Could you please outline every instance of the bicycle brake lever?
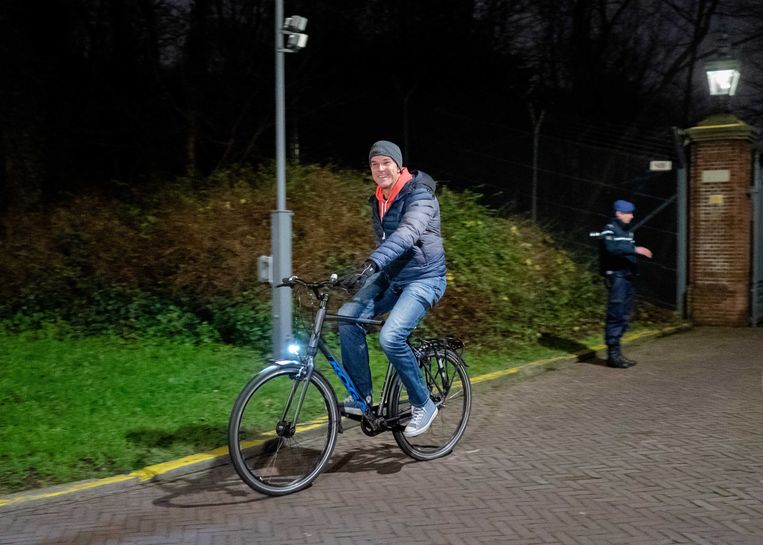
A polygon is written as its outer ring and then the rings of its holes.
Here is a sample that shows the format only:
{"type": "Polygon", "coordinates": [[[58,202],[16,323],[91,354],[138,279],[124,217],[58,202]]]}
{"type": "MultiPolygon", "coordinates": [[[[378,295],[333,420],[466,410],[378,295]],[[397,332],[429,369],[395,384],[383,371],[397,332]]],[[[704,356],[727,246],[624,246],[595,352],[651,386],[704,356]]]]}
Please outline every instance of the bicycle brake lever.
{"type": "Polygon", "coordinates": [[[293,276],[283,278],[282,283],[275,286],[276,288],[285,287],[293,287],[298,277],[294,275],[291,275],[293,276]]]}

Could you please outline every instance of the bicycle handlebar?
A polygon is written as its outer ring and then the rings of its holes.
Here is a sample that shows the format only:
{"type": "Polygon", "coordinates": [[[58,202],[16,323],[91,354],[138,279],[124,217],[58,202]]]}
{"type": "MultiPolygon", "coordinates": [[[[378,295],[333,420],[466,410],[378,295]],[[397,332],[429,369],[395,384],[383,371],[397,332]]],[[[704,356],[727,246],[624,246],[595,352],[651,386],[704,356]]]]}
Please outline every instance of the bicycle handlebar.
{"type": "Polygon", "coordinates": [[[337,273],[332,273],[328,280],[317,282],[309,282],[302,279],[295,275],[282,279],[282,283],[277,285],[276,287],[288,287],[292,288],[297,285],[316,291],[325,288],[334,288],[343,289],[337,285],[338,277],[337,273]]]}
{"type": "MultiPolygon", "coordinates": [[[[275,287],[288,287],[292,288],[298,285],[311,290],[318,299],[322,298],[321,290],[327,289],[339,289],[347,292],[347,289],[337,284],[338,277],[336,273],[332,273],[328,280],[317,282],[308,282],[295,275],[282,279],[282,283],[275,287]]],[[[325,315],[325,319],[335,321],[350,321],[358,324],[376,326],[380,327],[384,325],[384,320],[369,319],[346,316],[329,313],[325,315]]]]}

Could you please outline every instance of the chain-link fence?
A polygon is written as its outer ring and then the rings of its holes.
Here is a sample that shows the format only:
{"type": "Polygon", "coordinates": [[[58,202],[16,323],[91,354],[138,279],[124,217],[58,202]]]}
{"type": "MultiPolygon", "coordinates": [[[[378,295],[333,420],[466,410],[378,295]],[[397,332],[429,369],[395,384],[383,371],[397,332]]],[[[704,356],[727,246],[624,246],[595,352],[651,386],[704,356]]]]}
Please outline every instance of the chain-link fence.
{"type": "MultiPolygon", "coordinates": [[[[612,203],[619,198],[636,203],[636,242],[653,250],[654,259],[642,261],[639,289],[644,296],[668,308],[676,308],[676,171],[654,172],[649,170],[650,161],[675,159],[675,147],[672,127],[634,128],[588,123],[575,119],[547,119],[540,125],[536,140],[533,129],[519,130],[499,121],[451,112],[420,110],[409,125],[410,139],[383,136],[397,141],[404,150],[406,166],[425,171],[454,189],[469,189],[484,196],[483,202],[501,213],[516,213],[532,217],[534,208],[537,222],[581,260],[595,262],[598,243],[588,236],[589,232],[600,230],[612,216],[612,203]]],[[[362,130],[370,135],[366,138],[356,135],[352,142],[339,141],[327,134],[323,141],[301,146],[304,160],[337,160],[336,149],[355,149],[358,161],[351,166],[363,167],[368,145],[377,133],[364,124],[362,130]]]]}
{"type": "Polygon", "coordinates": [[[484,202],[502,211],[518,213],[537,218],[537,222],[553,233],[555,238],[582,260],[595,261],[597,254],[597,241],[589,237],[589,231],[599,231],[612,217],[612,203],[619,198],[636,203],[635,231],[637,244],[650,248],[654,254],[653,260],[641,259],[639,289],[643,295],[665,307],[676,308],[676,171],[650,171],[650,161],[669,160],[676,166],[673,130],[669,127],[629,132],[621,127],[590,126],[573,121],[541,125],[536,140],[532,131],[511,129],[494,122],[441,113],[435,125],[439,130],[426,131],[428,139],[414,142],[412,162],[455,187],[472,189],[484,195],[484,202]],[[457,134],[471,134],[470,146],[454,146],[457,134]],[[533,149],[537,141],[537,160],[533,159],[533,149]]]}

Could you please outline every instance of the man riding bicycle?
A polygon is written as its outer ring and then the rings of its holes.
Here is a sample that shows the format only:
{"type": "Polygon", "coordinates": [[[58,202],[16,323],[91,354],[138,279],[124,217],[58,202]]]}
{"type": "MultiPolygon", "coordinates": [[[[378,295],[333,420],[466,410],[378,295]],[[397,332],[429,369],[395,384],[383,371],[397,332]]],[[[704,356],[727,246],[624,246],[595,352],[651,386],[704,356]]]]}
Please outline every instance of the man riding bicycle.
{"type": "MultiPolygon", "coordinates": [[[[392,142],[382,140],[373,144],[369,153],[369,163],[372,176],[377,186],[375,194],[370,197],[372,223],[378,245],[359,271],[343,279],[342,284],[349,288],[361,286],[354,296],[340,308],[339,314],[370,319],[385,313],[389,313],[379,337],[381,347],[406,388],[412,408],[412,417],[404,432],[407,437],[419,436],[428,430],[438,411],[420,374],[417,361],[406,340],[427,312],[444,294],[446,286],[446,265],[440,227],[440,211],[435,192],[436,182],[428,175],[420,171],[409,172],[404,166],[401,149],[392,142]]],[[[365,328],[358,324],[340,322],[339,331],[343,365],[368,405],[372,406],[372,384],[365,328]]],[[[350,397],[343,402],[343,411],[352,414],[362,414],[358,403],[350,397]]]]}

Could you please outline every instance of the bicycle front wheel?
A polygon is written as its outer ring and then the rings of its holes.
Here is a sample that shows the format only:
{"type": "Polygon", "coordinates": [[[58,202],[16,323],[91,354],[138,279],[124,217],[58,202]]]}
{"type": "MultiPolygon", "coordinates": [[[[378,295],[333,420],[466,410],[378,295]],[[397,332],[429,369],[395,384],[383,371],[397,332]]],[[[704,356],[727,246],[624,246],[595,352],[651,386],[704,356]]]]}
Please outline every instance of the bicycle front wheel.
{"type": "Polygon", "coordinates": [[[431,460],[448,454],[460,439],[465,431],[470,413],[472,396],[470,382],[465,365],[455,352],[430,350],[423,355],[421,370],[432,399],[438,408],[438,414],[427,432],[415,437],[406,437],[403,432],[403,428],[411,417],[411,406],[405,389],[398,377],[391,391],[389,404],[390,416],[400,418],[398,429],[393,430],[393,435],[399,447],[408,455],[417,460],[431,460]]]}
{"type": "Polygon", "coordinates": [[[269,495],[284,495],[304,489],[318,476],[327,464],[335,446],[340,418],[334,392],[328,382],[316,369],[308,382],[301,376],[301,368],[295,365],[276,369],[257,376],[245,386],[235,402],[229,421],[229,453],[234,467],[243,481],[256,491],[269,495]]]}

